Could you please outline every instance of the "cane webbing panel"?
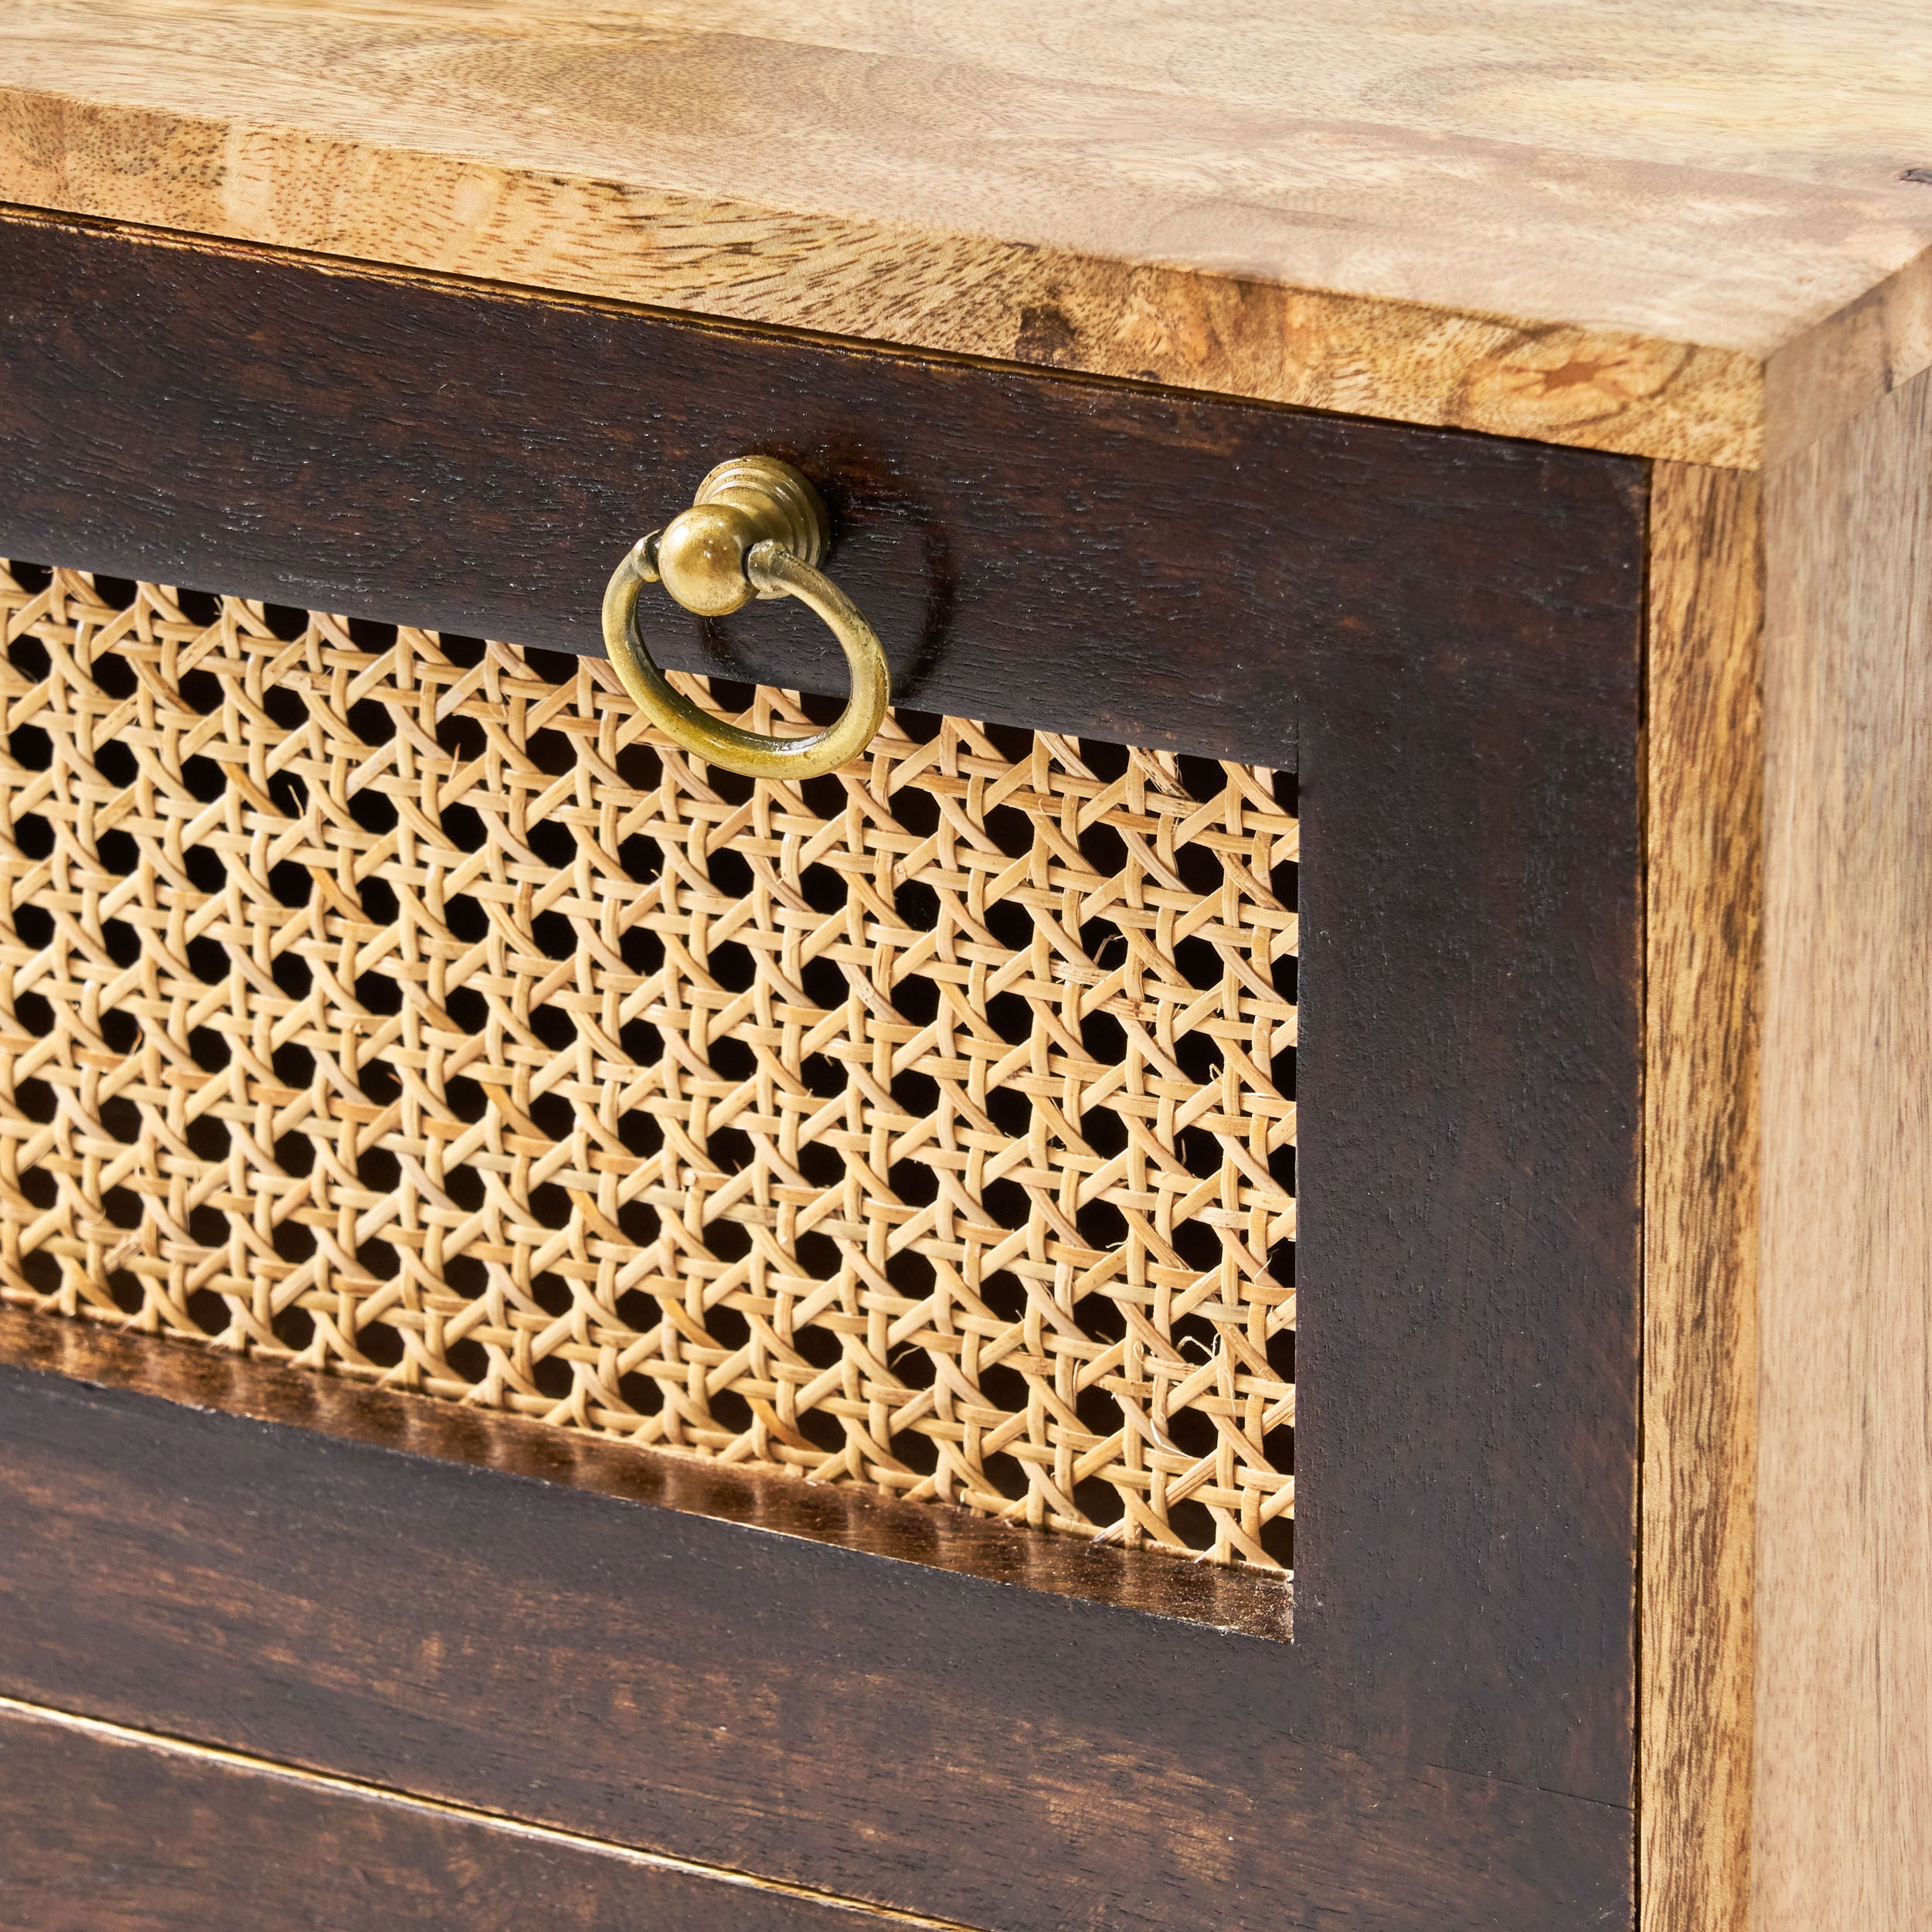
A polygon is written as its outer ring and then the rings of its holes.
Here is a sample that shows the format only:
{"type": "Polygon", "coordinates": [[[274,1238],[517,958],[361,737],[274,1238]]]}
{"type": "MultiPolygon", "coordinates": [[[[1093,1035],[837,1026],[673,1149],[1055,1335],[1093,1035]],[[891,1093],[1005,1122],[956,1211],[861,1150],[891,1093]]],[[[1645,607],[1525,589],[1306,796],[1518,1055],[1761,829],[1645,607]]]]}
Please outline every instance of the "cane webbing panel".
{"type": "MultiPolygon", "coordinates": [[[[799,787],[710,774],[644,726],[606,665],[21,566],[0,574],[9,755],[0,768],[0,1272],[6,1298],[679,1451],[951,1502],[1028,1523],[1270,1566],[1285,1560],[1292,1504],[1294,817],[1270,773],[900,713],[863,762],[799,787]]],[[[752,723],[805,719],[795,700],[760,690],[752,723]]]]}

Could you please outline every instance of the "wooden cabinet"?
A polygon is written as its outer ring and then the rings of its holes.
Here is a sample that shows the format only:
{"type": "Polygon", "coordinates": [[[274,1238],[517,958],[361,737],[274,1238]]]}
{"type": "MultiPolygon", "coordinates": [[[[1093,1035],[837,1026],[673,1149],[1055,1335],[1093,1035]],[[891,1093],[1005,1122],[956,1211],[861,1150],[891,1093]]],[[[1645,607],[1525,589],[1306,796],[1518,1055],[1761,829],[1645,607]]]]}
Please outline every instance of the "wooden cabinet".
{"type": "MultiPolygon", "coordinates": [[[[1730,1928],[1917,1922],[1927,1881],[1925,1165],[1917,851],[1927,396],[1913,315],[1932,191],[1855,158],[1808,186],[1733,118],[1660,159],[1604,124],[1591,161],[1511,145],[1494,100],[1447,90],[1433,134],[1365,117],[1405,68],[1391,32],[1335,63],[1320,127],[1284,77],[1301,27],[1257,19],[1251,69],[1167,22],[1091,70],[1090,18],[992,47],[853,8],[811,31],[389,8],[209,14],[104,5],[11,22],[0,116],[1,696],[0,906],[0,1740],[9,1925],[797,1923],[1730,1928]],[[796,464],[828,505],[835,577],[885,640],[895,706],[863,759],[806,781],[743,779],[691,756],[640,710],[602,653],[604,580],[716,461],[750,451],[796,464]],[[1353,141],[1428,184],[1405,216],[1362,151],[1321,192],[1364,237],[1322,266],[1311,156],[1353,141]],[[815,196],[781,194],[753,100],[832,156],[815,196]],[[1076,110],[1104,127],[1047,216],[1027,196],[1076,110]],[[1716,213],[1702,141],[1784,215],[1776,233],[1716,213]],[[1219,184],[1191,201],[1134,163],[1129,131],[1219,184]],[[1663,246],[1665,208],[1706,223],[1696,274],[1663,246]],[[1505,206],[1526,226],[1473,253],[1456,239],[1505,206]],[[235,63],[215,119],[190,84],[209,60],[235,63]],[[1005,130],[1005,160],[975,155],[973,111],[1005,130]],[[1842,300],[1765,294],[1774,269],[1842,300]]],[[[793,729],[831,715],[844,664],[796,606],[699,622],[650,601],[647,641],[713,706],[793,729]]],[[[1651,104],[1716,56],[1667,44],[1631,83],[1651,104]]],[[[1840,148],[1886,110],[1877,87],[1835,110],[1840,148]]]]}

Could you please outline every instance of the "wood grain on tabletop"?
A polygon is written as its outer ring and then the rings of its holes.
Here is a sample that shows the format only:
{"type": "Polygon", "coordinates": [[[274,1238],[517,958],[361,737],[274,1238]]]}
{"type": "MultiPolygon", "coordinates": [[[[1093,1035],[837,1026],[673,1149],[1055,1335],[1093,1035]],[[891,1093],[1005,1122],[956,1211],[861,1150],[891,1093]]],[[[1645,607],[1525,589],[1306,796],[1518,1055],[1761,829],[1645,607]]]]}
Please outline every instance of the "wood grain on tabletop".
{"type": "Polygon", "coordinates": [[[522,1932],[532,1924],[580,1932],[910,1932],[947,1923],[847,1903],[585,1839],[12,1703],[0,1703],[0,1907],[9,1932],[291,1932],[323,1926],[384,1927],[384,1932],[522,1932]]]}
{"type": "Polygon", "coordinates": [[[1744,467],[1804,444],[1932,360],[1932,185],[1901,178],[1931,163],[1932,15],[1903,0],[1826,4],[1383,4],[1036,6],[1008,0],[953,10],[859,0],[812,9],[758,0],[634,6],[389,0],[322,5],[292,0],[9,0],[0,10],[0,197],[33,206],[770,323],[1646,454],[1744,467]]]}
{"type": "Polygon", "coordinates": [[[1753,1932],[1859,1926],[1876,1932],[1916,1932],[1932,1921],[1932,872],[1926,862],[1927,798],[1932,798],[1932,376],[1922,376],[1767,478],[1766,781],[1763,1237],[1760,1276],[1753,1932]]]}
{"type": "Polygon", "coordinates": [[[1734,1932],[1749,1923],[1759,1166],[1764,784],[1760,653],[1764,570],[1760,478],[1742,473],[1662,463],[1652,472],[1648,660],[1645,1369],[1640,1820],[1645,1932],[1734,1932]]]}

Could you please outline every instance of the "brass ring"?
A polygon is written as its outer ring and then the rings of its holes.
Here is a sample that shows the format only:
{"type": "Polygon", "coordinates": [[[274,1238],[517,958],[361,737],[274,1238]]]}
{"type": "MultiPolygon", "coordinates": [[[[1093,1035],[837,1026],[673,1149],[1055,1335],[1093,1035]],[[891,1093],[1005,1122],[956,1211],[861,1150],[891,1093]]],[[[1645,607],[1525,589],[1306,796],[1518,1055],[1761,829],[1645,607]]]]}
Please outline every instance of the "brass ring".
{"type": "Polygon", "coordinates": [[[720,465],[701,484],[692,509],[635,543],[612,575],[604,595],[601,618],[607,651],[626,689],[653,723],[686,749],[710,764],[750,777],[798,781],[827,774],[862,753],[875,735],[890,699],[889,668],[878,636],[849,598],[815,566],[827,546],[827,521],[816,493],[799,472],[770,457],[747,457],[720,465]],[[678,603],[705,614],[722,614],[757,597],[794,597],[814,611],[831,630],[845,655],[852,681],[846,707],[830,727],[793,739],[756,733],[707,713],[674,689],[651,658],[637,628],[637,602],[644,584],[660,581],[678,603]]]}

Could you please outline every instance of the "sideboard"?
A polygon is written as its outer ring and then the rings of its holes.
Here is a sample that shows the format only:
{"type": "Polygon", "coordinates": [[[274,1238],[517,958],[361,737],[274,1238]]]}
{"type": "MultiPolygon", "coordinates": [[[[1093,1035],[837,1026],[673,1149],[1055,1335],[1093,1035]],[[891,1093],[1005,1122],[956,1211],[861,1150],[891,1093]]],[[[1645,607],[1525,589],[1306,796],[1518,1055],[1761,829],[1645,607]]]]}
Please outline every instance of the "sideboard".
{"type": "Polygon", "coordinates": [[[1932,25],[1881,5],[970,7],[15,0],[0,23],[0,1872],[8,1927],[1243,1927],[1917,1932],[1932,1911],[1932,25]]]}

